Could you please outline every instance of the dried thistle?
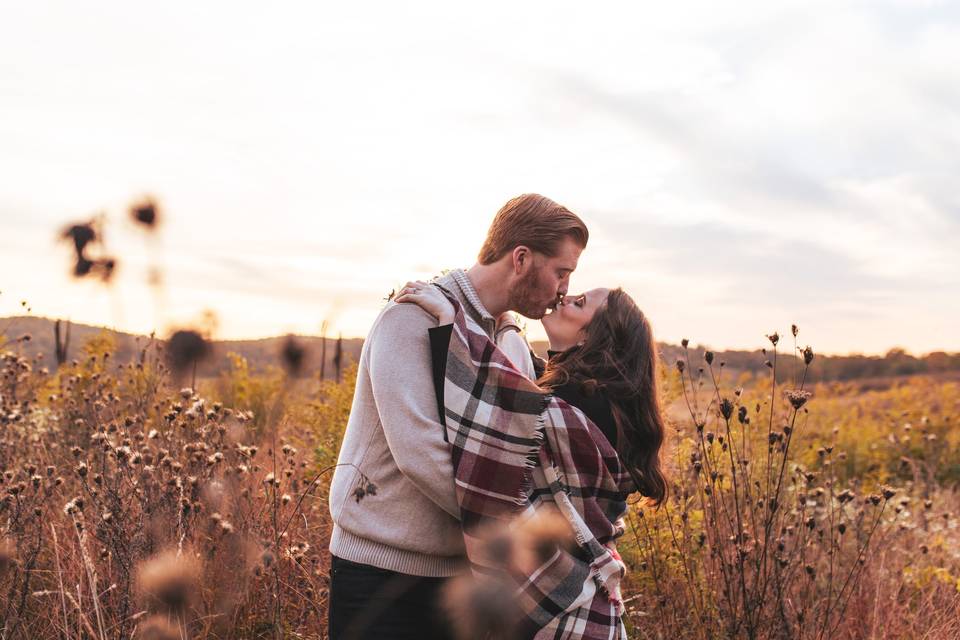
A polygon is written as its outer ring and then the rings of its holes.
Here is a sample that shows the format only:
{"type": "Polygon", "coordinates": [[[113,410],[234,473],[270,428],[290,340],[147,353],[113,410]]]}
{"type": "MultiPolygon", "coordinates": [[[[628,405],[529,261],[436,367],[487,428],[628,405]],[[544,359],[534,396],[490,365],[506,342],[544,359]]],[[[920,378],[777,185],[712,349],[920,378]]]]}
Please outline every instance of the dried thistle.
{"type": "Polygon", "coordinates": [[[734,405],[732,401],[727,398],[723,398],[720,403],[719,409],[721,414],[725,420],[729,420],[733,416],[734,405]]]}
{"type": "Polygon", "coordinates": [[[442,605],[453,625],[455,637],[459,640],[485,640],[489,638],[512,640],[518,637],[516,624],[519,619],[519,611],[511,590],[499,581],[494,579],[477,579],[470,575],[463,575],[450,580],[444,588],[442,599],[442,605]]]}
{"type": "Polygon", "coordinates": [[[291,334],[285,338],[281,349],[281,359],[284,368],[289,376],[294,377],[298,376],[302,369],[306,350],[302,344],[291,334]]]}
{"type": "Polygon", "coordinates": [[[168,341],[166,353],[169,365],[175,376],[182,376],[189,369],[208,356],[211,351],[209,343],[195,330],[179,330],[174,332],[168,341]]]}
{"type": "Polygon", "coordinates": [[[812,395],[809,391],[801,390],[789,390],[785,392],[786,398],[794,409],[798,410],[804,406],[812,395]]]}
{"type": "Polygon", "coordinates": [[[186,554],[178,555],[176,551],[171,550],[160,554],[142,563],[138,568],[138,584],[142,592],[157,602],[168,611],[175,612],[183,611],[189,604],[196,593],[200,574],[200,567],[195,558],[186,554]]]}
{"type": "Polygon", "coordinates": [[[61,235],[63,239],[73,241],[75,252],[78,257],[82,256],[88,244],[96,241],[97,235],[93,227],[92,221],[87,223],[73,224],[66,228],[61,235]]]}
{"type": "Polygon", "coordinates": [[[546,506],[541,508],[530,518],[523,521],[511,532],[515,542],[516,556],[513,560],[523,574],[530,575],[541,565],[554,556],[558,550],[572,550],[576,545],[575,536],[570,524],[556,508],[546,506]]]}
{"type": "Polygon", "coordinates": [[[153,198],[148,197],[141,201],[133,203],[130,207],[129,212],[134,222],[151,230],[155,229],[159,221],[159,207],[153,198]]]}

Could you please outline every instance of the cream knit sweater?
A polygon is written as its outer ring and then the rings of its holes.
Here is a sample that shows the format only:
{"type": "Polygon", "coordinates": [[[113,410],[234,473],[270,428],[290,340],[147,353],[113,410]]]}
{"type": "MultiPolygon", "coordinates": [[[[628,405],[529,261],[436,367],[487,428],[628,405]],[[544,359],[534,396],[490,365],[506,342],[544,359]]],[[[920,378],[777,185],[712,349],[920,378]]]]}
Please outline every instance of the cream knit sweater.
{"type": "MultiPolygon", "coordinates": [[[[449,445],[444,440],[434,389],[428,329],[436,325],[435,319],[415,304],[389,302],[381,312],[370,331],[362,349],[354,399],[339,458],[331,486],[329,504],[334,526],[329,550],[340,558],[412,575],[438,577],[451,576],[465,568],[464,548],[458,515],[449,445]],[[376,485],[376,493],[356,500],[353,491],[361,484],[358,470],[347,463],[354,465],[376,485]]],[[[439,281],[459,298],[465,310],[493,337],[497,321],[485,310],[464,270],[454,270],[439,281]]],[[[501,335],[514,342],[519,335],[508,330],[501,335]]]]}

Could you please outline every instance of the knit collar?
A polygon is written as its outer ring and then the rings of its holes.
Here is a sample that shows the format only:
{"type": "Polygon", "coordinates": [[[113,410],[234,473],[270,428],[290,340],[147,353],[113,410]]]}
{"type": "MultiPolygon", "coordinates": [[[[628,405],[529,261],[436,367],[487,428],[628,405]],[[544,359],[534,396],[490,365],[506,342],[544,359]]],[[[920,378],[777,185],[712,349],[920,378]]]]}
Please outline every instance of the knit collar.
{"type": "Polygon", "coordinates": [[[488,321],[495,324],[496,320],[487,310],[481,301],[476,291],[465,270],[459,268],[451,271],[450,275],[454,280],[460,289],[466,299],[484,321],[488,321]]]}

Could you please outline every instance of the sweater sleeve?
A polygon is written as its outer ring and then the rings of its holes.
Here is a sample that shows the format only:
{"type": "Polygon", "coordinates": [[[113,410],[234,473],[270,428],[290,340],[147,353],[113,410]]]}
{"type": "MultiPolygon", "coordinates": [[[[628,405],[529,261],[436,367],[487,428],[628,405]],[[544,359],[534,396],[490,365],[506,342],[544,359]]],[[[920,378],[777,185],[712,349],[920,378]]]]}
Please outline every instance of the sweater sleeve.
{"type": "Polygon", "coordinates": [[[428,329],[435,325],[434,318],[415,304],[396,304],[384,311],[370,338],[369,371],[372,390],[386,441],[399,471],[427,497],[452,516],[459,519],[460,514],[455,492],[450,446],[445,439],[445,429],[438,419],[436,390],[428,329]]]}
{"type": "Polygon", "coordinates": [[[531,349],[527,341],[520,332],[519,328],[511,325],[497,330],[496,340],[497,345],[507,356],[515,366],[517,370],[529,379],[536,379],[536,374],[531,356],[531,349]]]}

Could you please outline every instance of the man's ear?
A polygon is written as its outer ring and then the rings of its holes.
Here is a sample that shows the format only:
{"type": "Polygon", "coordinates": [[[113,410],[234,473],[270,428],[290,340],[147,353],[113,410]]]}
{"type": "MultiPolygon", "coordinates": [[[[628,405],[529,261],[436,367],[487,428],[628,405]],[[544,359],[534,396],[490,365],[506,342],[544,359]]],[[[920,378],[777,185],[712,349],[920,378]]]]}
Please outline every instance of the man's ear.
{"type": "Polygon", "coordinates": [[[522,274],[532,261],[533,258],[531,250],[525,245],[519,245],[512,250],[512,262],[513,270],[516,275],[522,274]]]}

